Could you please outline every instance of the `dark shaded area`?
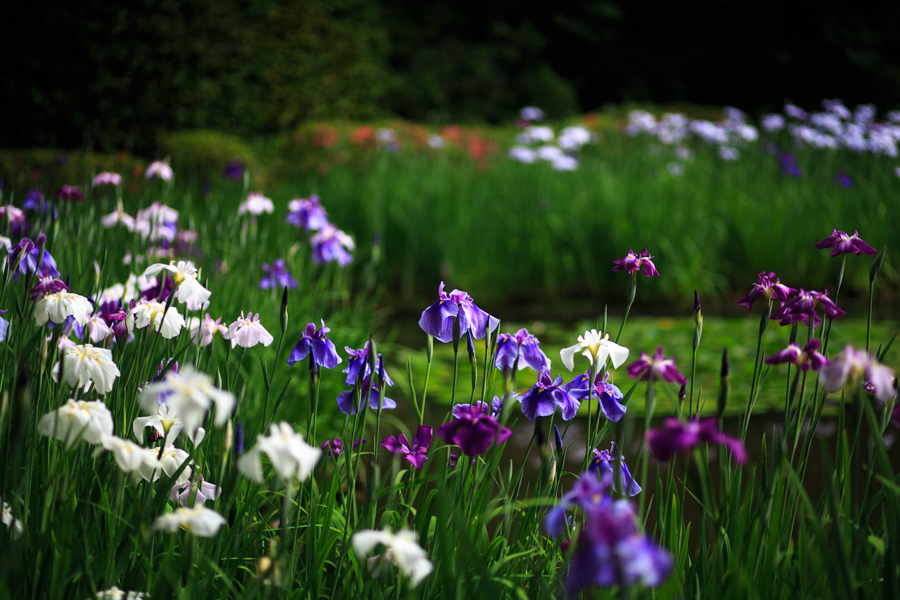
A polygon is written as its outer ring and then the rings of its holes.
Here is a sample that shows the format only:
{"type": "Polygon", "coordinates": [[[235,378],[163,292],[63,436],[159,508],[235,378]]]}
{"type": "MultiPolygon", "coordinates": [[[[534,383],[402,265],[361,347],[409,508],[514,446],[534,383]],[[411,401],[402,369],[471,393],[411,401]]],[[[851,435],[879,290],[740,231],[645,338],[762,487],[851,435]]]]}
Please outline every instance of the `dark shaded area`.
{"type": "Polygon", "coordinates": [[[555,3],[385,0],[248,0],[176,0],[117,2],[44,0],[30,3],[9,2],[0,9],[2,55],[6,58],[0,91],[5,99],[4,127],[0,129],[0,147],[50,146],[154,151],[159,131],[203,127],[251,136],[291,128],[308,119],[397,116],[429,122],[498,121],[511,118],[522,104],[537,104],[554,116],[595,109],[609,102],[637,101],[731,104],[753,112],[779,108],[786,97],[806,107],[816,107],[823,98],[839,97],[849,104],[872,102],[885,111],[900,101],[900,16],[895,3],[883,0],[855,4],[811,1],[744,3],[718,0],[678,3],[649,0],[560,1],[555,3]]]}

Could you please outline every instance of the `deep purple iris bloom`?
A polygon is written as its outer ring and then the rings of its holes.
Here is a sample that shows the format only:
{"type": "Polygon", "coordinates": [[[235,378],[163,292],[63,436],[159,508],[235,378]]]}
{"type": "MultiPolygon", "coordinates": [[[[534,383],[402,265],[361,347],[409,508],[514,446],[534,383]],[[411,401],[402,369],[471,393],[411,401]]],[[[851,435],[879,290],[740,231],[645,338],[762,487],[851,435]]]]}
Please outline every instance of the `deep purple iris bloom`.
{"type": "Polygon", "coordinates": [[[163,275],[163,280],[161,285],[157,283],[141,290],[141,298],[145,300],[165,303],[169,296],[175,288],[175,283],[173,279],[167,275],[163,275]]]}
{"type": "Polygon", "coordinates": [[[440,341],[446,343],[453,340],[452,327],[454,319],[458,317],[460,339],[467,333],[479,340],[498,327],[500,321],[475,305],[471,296],[466,292],[455,289],[448,296],[444,291],[444,285],[442,281],[439,287],[439,300],[423,311],[419,321],[419,326],[428,334],[440,341]]]}
{"type": "Polygon", "coordinates": [[[891,416],[891,420],[895,427],[900,428],[900,404],[893,409],[891,416]]]}
{"type": "Polygon", "coordinates": [[[853,188],[853,181],[851,177],[847,173],[843,171],[833,176],[833,179],[836,184],[838,184],[847,189],[853,188]]]}
{"type": "Polygon", "coordinates": [[[528,420],[533,422],[536,417],[544,417],[552,415],[558,406],[561,408],[562,418],[567,421],[575,417],[581,403],[563,388],[562,377],[557,376],[555,380],[551,378],[548,370],[544,369],[540,373],[536,384],[528,391],[518,397],[522,407],[522,411],[528,420]]]}
{"type": "Polygon", "coordinates": [[[660,345],[652,358],[647,355],[646,352],[642,352],[640,358],[627,367],[627,372],[630,378],[640,378],[643,380],[658,380],[663,379],[671,383],[676,383],[683,386],[686,382],[686,379],[676,366],[674,358],[664,358],[663,349],[660,345]]]}
{"type": "Polygon", "coordinates": [[[385,438],[379,445],[386,448],[391,452],[402,456],[417,469],[421,469],[427,460],[427,453],[433,441],[433,430],[432,426],[420,425],[411,443],[403,433],[398,436],[391,435],[385,438]]]}
{"type": "Polygon", "coordinates": [[[544,521],[544,530],[552,537],[559,537],[565,530],[567,522],[566,513],[573,508],[578,507],[585,509],[591,506],[598,506],[602,504],[609,504],[611,500],[608,494],[612,479],[600,477],[595,471],[583,473],[570,490],[561,498],[559,503],[548,512],[544,521]]]}
{"type": "MultiPolygon", "coordinates": [[[[1,317],[0,318],[0,343],[7,339],[10,323],[1,317]]],[[[0,310],[0,315],[5,314],[8,310],[0,310]]]]}
{"type": "Polygon", "coordinates": [[[318,195],[313,195],[308,199],[295,199],[289,203],[289,213],[286,219],[288,223],[301,228],[307,231],[316,231],[328,226],[328,220],[327,213],[321,205],[318,195]]]}
{"type": "Polygon", "coordinates": [[[518,371],[528,367],[538,372],[550,368],[550,361],[539,347],[539,341],[524,328],[513,334],[499,334],[497,341],[497,349],[495,367],[505,373],[510,373],[518,358],[518,371]]]}
{"type": "Polygon", "coordinates": [[[44,277],[50,276],[58,278],[60,274],[55,261],[48,251],[44,250],[40,266],[37,261],[41,258],[42,247],[46,238],[42,233],[34,243],[29,238],[23,238],[19,243],[9,249],[8,253],[9,259],[15,270],[14,279],[18,281],[17,277],[39,272],[44,277]]]}
{"type": "Polygon", "coordinates": [[[625,271],[629,274],[635,274],[638,270],[642,272],[644,276],[659,276],[659,273],[652,261],[653,257],[645,247],[639,254],[635,254],[631,248],[625,257],[614,261],[613,271],[625,271]]]}
{"type": "Polygon", "coordinates": [[[836,306],[832,300],[827,296],[828,292],[821,293],[814,291],[807,292],[801,289],[797,295],[789,301],[783,304],[781,308],[772,314],[772,319],[778,319],[782,326],[802,322],[809,326],[811,316],[813,320],[813,327],[817,327],[821,321],[815,309],[821,304],[827,317],[833,320],[845,316],[846,312],[836,306]]]}
{"type": "Polygon", "coordinates": [[[45,213],[47,208],[47,201],[43,199],[41,188],[33,188],[28,193],[22,207],[23,210],[45,213]]]}
{"type": "Polygon", "coordinates": [[[717,444],[724,445],[733,452],[737,462],[743,464],[747,457],[743,444],[737,439],[719,431],[716,417],[702,419],[694,418],[685,423],[676,418],[666,418],[662,429],[653,429],[647,432],[646,437],[651,452],[659,462],[668,462],[677,453],[685,452],[702,443],[717,444]]]}
{"type": "Polygon", "coordinates": [[[69,291],[68,286],[62,281],[51,275],[47,274],[41,276],[38,282],[30,291],[31,300],[35,302],[46,295],[54,293],[57,293],[62,290],[69,291]]]}
{"type": "Polygon", "coordinates": [[[264,263],[261,268],[268,274],[261,280],[259,287],[262,289],[279,288],[285,287],[289,289],[294,289],[298,287],[298,283],[295,279],[285,267],[285,262],[281,259],[276,259],[271,266],[264,263]]]}
{"type": "Polygon", "coordinates": [[[624,397],[619,388],[608,381],[609,375],[608,371],[602,378],[599,374],[595,377],[595,382],[592,395],[590,395],[589,372],[577,376],[570,382],[561,387],[579,402],[584,401],[591,396],[598,399],[601,411],[607,419],[613,422],[618,422],[627,411],[627,407],[621,403],[624,397]]]}
{"type": "Polygon", "coordinates": [[[81,201],[84,199],[84,195],[77,186],[63,185],[59,192],[57,194],[57,198],[64,201],[81,201]]]}
{"type": "Polygon", "coordinates": [[[108,326],[112,329],[115,336],[118,340],[126,339],[129,335],[126,323],[127,314],[120,304],[116,303],[105,303],[100,306],[100,316],[108,326]]]}
{"type": "Polygon", "coordinates": [[[455,404],[452,410],[452,416],[457,419],[462,418],[466,415],[471,407],[476,407],[481,409],[486,414],[495,418],[499,417],[502,410],[503,402],[499,397],[495,396],[490,405],[488,403],[477,401],[473,404],[455,404]]]}
{"type": "Polygon", "coordinates": [[[244,162],[238,157],[230,159],[223,170],[223,176],[228,179],[236,181],[240,180],[243,176],[246,167],[244,162]]]}
{"type": "Polygon", "coordinates": [[[593,586],[605,587],[643,585],[653,587],[660,585],[669,577],[674,564],[669,553],[637,530],[634,508],[627,499],[588,506],[585,510],[583,530],[576,541],[576,548],[571,559],[566,587],[571,596],[584,587],[593,586]]]}
{"type": "Polygon", "coordinates": [[[593,457],[589,465],[589,471],[593,472],[599,479],[613,481],[613,487],[616,492],[629,496],[633,496],[641,492],[642,488],[635,480],[622,457],[619,466],[620,479],[617,484],[614,479],[616,455],[616,445],[613,441],[610,450],[593,450],[593,457]]]}
{"type": "MultiPolygon", "coordinates": [[[[327,440],[319,447],[324,451],[326,451],[329,457],[336,458],[344,455],[343,441],[340,438],[336,438],[332,440],[327,440]]],[[[356,450],[360,445],[367,442],[368,440],[364,438],[352,442],[352,450],[356,450]]]]}
{"type": "MultiPolygon", "coordinates": [[[[365,399],[367,386],[371,389],[368,404],[370,409],[375,410],[379,409],[379,402],[381,395],[377,386],[372,382],[370,378],[366,378],[363,382],[359,403],[359,406],[354,406],[354,390],[348,390],[340,393],[337,397],[338,406],[342,413],[352,415],[357,413],[365,399]]],[[[396,408],[396,403],[392,399],[385,397],[383,401],[382,409],[392,409],[396,408]]]]}
{"type": "Polygon", "coordinates": [[[796,163],[796,156],[791,153],[784,153],[779,156],[779,164],[781,173],[795,178],[800,178],[802,175],[802,171],[796,163]]]}
{"type": "Polygon", "coordinates": [[[321,320],[321,327],[317,329],[314,323],[309,323],[304,331],[300,340],[295,346],[286,361],[290,367],[306,357],[311,351],[316,365],[329,369],[333,368],[342,362],[332,341],[325,336],[331,331],[321,320]]]}
{"type": "MultiPolygon", "coordinates": [[[[355,386],[360,377],[367,379],[372,375],[371,366],[368,360],[369,354],[369,342],[367,341],[362,349],[356,350],[345,346],[345,350],[350,356],[347,367],[342,371],[348,375],[345,379],[346,385],[355,386]]],[[[387,385],[392,386],[394,385],[385,368],[382,355],[378,354],[376,358],[376,368],[378,375],[387,385]]]]}
{"type": "Polygon", "coordinates": [[[818,351],[821,345],[821,341],[817,338],[813,338],[802,348],[796,343],[789,344],[788,347],[773,355],[765,359],[765,364],[774,365],[785,363],[790,363],[798,367],[804,371],[808,371],[811,367],[814,372],[830,362],[827,358],[818,351]]]}
{"type": "Polygon", "coordinates": [[[469,456],[477,456],[485,452],[494,441],[498,445],[504,443],[512,434],[512,430],[499,424],[495,418],[489,414],[479,404],[458,410],[454,409],[454,419],[440,426],[438,430],[438,435],[445,443],[459,446],[463,453],[469,456]]]}
{"type": "Polygon", "coordinates": [[[877,254],[877,250],[869,245],[858,236],[858,231],[854,231],[853,235],[834,229],[832,234],[820,242],[814,245],[816,249],[824,249],[833,248],[832,256],[848,253],[871,255],[877,254]]]}
{"type": "Polygon", "coordinates": [[[355,245],[351,237],[331,224],[327,224],[309,239],[312,247],[312,259],[319,265],[334,261],[341,267],[348,265],[352,260],[352,256],[349,251],[354,250],[355,245]]]}
{"type": "Polygon", "coordinates": [[[780,279],[776,277],[774,272],[767,273],[764,271],[759,273],[758,278],[758,282],[754,283],[749,293],[740,300],[737,304],[745,306],[750,310],[755,300],[760,297],[764,298],[767,303],[774,297],[783,301],[796,292],[797,290],[780,283],[780,279]]]}

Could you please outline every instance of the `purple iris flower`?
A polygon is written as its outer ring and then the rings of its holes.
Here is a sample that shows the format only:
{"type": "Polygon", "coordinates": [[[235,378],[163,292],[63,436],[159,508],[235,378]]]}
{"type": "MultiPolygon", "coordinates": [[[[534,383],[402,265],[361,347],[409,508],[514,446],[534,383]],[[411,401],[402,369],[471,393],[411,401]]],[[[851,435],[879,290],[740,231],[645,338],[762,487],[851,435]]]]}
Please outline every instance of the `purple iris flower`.
{"type": "Polygon", "coordinates": [[[740,300],[737,304],[745,306],[750,310],[755,300],[760,297],[763,297],[767,303],[774,297],[783,301],[796,292],[797,290],[780,283],[780,279],[776,277],[774,272],[767,273],[764,271],[759,273],[758,278],[758,282],[754,283],[749,293],[740,300]]]}
{"type": "Polygon", "coordinates": [[[498,327],[500,321],[475,305],[471,296],[466,292],[455,289],[448,296],[444,291],[444,285],[442,281],[439,287],[439,300],[423,311],[419,321],[419,326],[428,334],[440,341],[446,343],[453,340],[452,327],[454,318],[458,317],[460,339],[468,332],[476,339],[480,339],[498,327]]]}
{"type": "Polygon", "coordinates": [[[660,275],[652,261],[653,257],[645,247],[639,254],[634,253],[631,248],[625,257],[614,261],[613,271],[625,271],[629,274],[633,274],[640,270],[647,277],[660,275]]]}
{"type": "Polygon", "coordinates": [[[611,500],[608,494],[612,479],[598,477],[597,472],[585,472],[575,483],[571,489],[561,498],[559,503],[549,511],[544,520],[544,530],[552,537],[559,537],[565,530],[567,522],[566,513],[573,508],[578,507],[585,509],[591,506],[598,506],[604,504],[609,504],[611,500]]]}
{"type": "Polygon", "coordinates": [[[169,296],[175,288],[175,283],[173,279],[167,275],[163,275],[163,280],[161,285],[157,283],[141,290],[141,298],[145,300],[165,303],[169,296]]]}
{"type": "MultiPolygon", "coordinates": [[[[379,402],[381,395],[377,386],[375,386],[369,377],[363,383],[359,406],[354,406],[354,390],[348,390],[340,393],[337,397],[338,407],[342,413],[351,415],[355,414],[362,408],[362,404],[365,400],[366,392],[367,387],[371,388],[369,399],[369,408],[376,411],[379,407],[379,402]]],[[[396,408],[396,403],[391,399],[385,397],[381,408],[386,409],[392,409],[396,408]]]]}
{"type": "Polygon", "coordinates": [[[822,249],[833,248],[832,256],[848,253],[871,255],[877,254],[877,250],[869,245],[858,236],[858,231],[854,231],[853,235],[834,229],[832,234],[820,242],[814,245],[816,249],[822,249]]]}
{"type": "Polygon", "coordinates": [[[810,326],[810,318],[813,317],[813,327],[817,327],[821,321],[816,311],[817,306],[821,305],[826,315],[832,320],[845,316],[846,312],[836,306],[832,300],[827,296],[827,291],[823,293],[813,291],[807,292],[801,288],[797,296],[783,304],[779,310],[772,314],[772,319],[779,319],[782,326],[802,322],[810,326]]]}
{"type": "Polygon", "coordinates": [[[716,417],[702,419],[694,418],[685,423],[676,418],[666,418],[662,428],[647,431],[646,438],[651,452],[659,462],[668,462],[677,453],[685,452],[702,443],[721,444],[730,449],[739,463],[743,464],[747,457],[743,444],[737,439],[719,431],[716,417]]]}
{"type": "Polygon", "coordinates": [[[454,410],[454,419],[440,426],[438,430],[438,435],[445,443],[459,446],[463,453],[469,456],[477,456],[485,452],[494,441],[497,445],[504,443],[512,434],[512,430],[499,424],[495,418],[483,410],[482,406],[474,405],[462,410],[454,410]]]}
{"type": "Polygon", "coordinates": [[[46,237],[42,233],[34,243],[29,238],[23,238],[19,243],[9,249],[8,253],[11,263],[15,269],[14,279],[18,281],[19,275],[24,276],[30,273],[40,273],[45,276],[59,277],[59,272],[55,261],[48,251],[44,250],[42,262],[38,264],[46,237]]]}
{"type": "Polygon", "coordinates": [[[111,328],[116,338],[120,340],[127,338],[129,334],[126,323],[127,314],[123,308],[117,303],[105,303],[100,306],[100,317],[103,319],[107,326],[111,328]]]}
{"type": "Polygon", "coordinates": [[[891,420],[895,427],[900,428],[900,404],[893,409],[891,416],[891,420]]]}
{"type": "MultiPolygon", "coordinates": [[[[369,342],[366,342],[362,349],[356,350],[345,346],[345,350],[350,356],[348,366],[342,371],[347,374],[345,381],[346,385],[354,386],[361,376],[364,380],[370,377],[372,372],[371,367],[368,361],[369,351],[369,342]]],[[[376,358],[376,368],[379,378],[390,386],[394,385],[385,368],[382,355],[378,354],[376,358]]]]}
{"type": "MultiPolygon", "coordinates": [[[[10,323],[1,317],[0,318],[0,343],[7,339],[10,323]]],[[[7,310],[0,310],[0,315],[4,314],[8,312],[7,310]]]]}
{"type": "MultiPolygon", "coordinates": [[[[320,446],[321,450],[326,451],[329,457],[336,458],[344,455],[343,441],[339,438],[336,438],[332,440],[327,440],[320,446]]],[[[360,445],[369,441],[363,437],[362,439],[354,440],[352,444],[352,450],[357,450],[360,445]]]]}
{"type": "Polygon", "coordinates": [[[31,300],[35,302],[48,294],[57,293],[62,290],[69,291],[68,286],[62,281],[51,275],[47,274],[41,276],[38,282],[30,291],[31,300]]]}
{"type": "Polygon", "coordinates": [[[563,420],[572,420],[577,413],[580,403],[563,388],[562,377],[558,376],[552,381],[548,369],[542,369],[534,387],[517,398],[522,406],[522,411],[528,420],[533,422],[536,417],[544,417],[552,415],[555,411],[557,406],[561,408],[563,420]]]}
{"type": "Polygon", "coordinates": [[[268,274],[261,280],[259,285],[260,289],[280,288],[284,287],[290,289],[294,289],[298,287],[298,283],[295,279],[285,267],[285,262],[281,259],[276,259],[271,266],[264,263],[261,268],[268,274]]]}
{"type": "Polygon", "coordinates": [[[814,372],[830,362],[827,358],[818,351],[821,345],[821,341],[817,338],[813,338],[802,348],[796,343],[789,344],[788,347],[773,355],[765,359],[765,364],[774,365],[785,363],[790,363],[798,367],[804,371],[808,371],[811,367],[814,372]]]}
{"type": "Polygon", "coordinates": [[[37,212],[40,212],[45,215],[47,207],[47,201],[43,199],[41,188],[33,188],[28,193],[22,207],[25,210],[37,212]]]}
{"type": "Polygon", "coordinates": [[[686,379],[676,366],[674,358],[664,358],[663,349],[660,345],[652,358],[647,355],[646,352],[642,352],[640,358],[627,367],[627,372],[630,378],[639,378],[643,380],[658,380],[663,379],[671,383],[676,383],[683,386],[686,382],[686,379]]]}
{"type": "Polygon", "coordinates": [[[833,180],[835,183],[840,185],[847,189],[853,188],[853,180],[846,172],[842,171],[834,176],[833,180]]]}
{"type": "Polygon", "coordinates": [[[309,323],[304,331],[300,340],[293,349],[287,359],[287,364],[291,366],[303,359],[312,351],[314,361],[317,365],[328,369],[332,369],[342,362],[332,341],[325,336],[331,331],[321,320],[321,327],[317,329],[314,323],[309,323]]]}
{"type": "Polygon", "coordinates": [[[593,457],[588,467],[590,471],[596,474],[599,479],[603,480],[607,479],[613,483],[613,487],[616,492],[622,494],[629,496],[633,496],[641,492],[642,488],[635,480],[622,457],[619,464],[620,481],[617,483],[614,478],[616,455],[616,445],[613,441],[610,450],[593,450],[593,457]]]}
{"type": "MultiPolygon", "coordinates": [[[[619,388],[608,381],[609,373],[607,372],[602,378],[598,373],[596,377],[592,396],[598,399],[601,411],[607,419],[613,422],[618,422],[627,411],[627,407],[622,404],[624,397],[619,388]]],[[[585,373],[577,376],[573,380],[561,387],[580,403],[590,397],[589,372],[585,373]]]]}
{"type": "Polygon", "coordinates": [[[538,372],[544,369],[550,369],[551,362],[539,347],[539,341],[524,328],[513,334],[499,334],[497,342],[497,347],[495,367],[505,373],[510,373],[518,358],[518,371],[528,367],[538,372]]]}
{"type": "Polygon", "coordinates": [[[391,435],[385,438],[379,445],[386,448],[391,452],[402,456],[417,469],[421,469],[427,460],[427,453],[433,441],[433,430],[432,426],[420,425],[411,443],[403,433],[398,436],[391,435]]]}
{"type": "Polygon", "coordinates": [[[312,257],[315,262],[320,265],[330,262],[335,261],[342,267],[348,265],[352,260],[352,255],[348,252],[355,249],[355,245],[352,239],[346,233],[337,229],[334,225],[328,224],[310,238],[310,242],[312,246],[312,257]]]}
{"type": "Polygon", "coordinates": [[[473,404],[455,404],[452,410],[452,416],[457,419],[462,418],[469,412],[470,407],[476,407],[481,409],[486,414],[495,418],[499,417],[502,410],[503,402],[499,397],[495,396],[489,406],[489,403],[477,401],[473,404]]]}
{"type": "Polygon", "coordinates": [[[796,156],[791,153],[785,153],[780,155],[779,156],[779,164],[781,173],[795,178],[800,178],[802,175],[802,171],[796,163],[796,156]]]}
{"type": "Polygon", "coordinates": [[[627,499],[613,502],[603,503],[588,506],[585,510],[583,529],[577,540],[571,561],[566,586],[570,596],[586,586],[598,586],[603,587],[643,585],[653,587],[660,585],[669,577],[674,564],[669,553],[637,530],[634,508],[627,499]]]}
{"type": "Polygon", "coordinates": [[[308,231],[316,231],[325,227],[329,224],[327,214],[321,205],[318,195],[313,195],[308,199],[296,199],[291,201],[288,207],[290,212],[286,218],[287,222],[308,231]]]}
{"type": "Polygon", "coordinates": [[[877,399],[882,402],[886,402],[896,394],[894,383],[895,379],[892,369],[881,364],[864,350],[857,350],[848,344],[843,351],[835,357],[834,361],[823,367],[819,372],[819,378],[828,393],[839,391],[844,387],[848,381],[857,383],[868,381],[877,399]]]}
{"type": "Polygon", "coordinates": [[[239,158],[235,157],[228,161],[223,171],[223,176],[228,179],[236,181],[241,179],[246,168],[245,163],[239,158]]]}
{"type": "MultiPolygon", "coordinates": [[[[147,385],[168,380],[170,377],[180,379],[178,372],[179,366],[177,362],[173,357],[168,359],[164,359],[159,362],[157,374],[149,381],[147,385]]],[[[165,404],[167,398],[175,392],[171,390],[159,392],[157,400],[159,404],[165,404]]]]}
{"type": "Polygon", "coordinates": [[[67,185],[63,185],[59,192],[57,194],[57,198],[64,201],[83,201],[84,196],[80,189],[76,186],[67,185]]]}

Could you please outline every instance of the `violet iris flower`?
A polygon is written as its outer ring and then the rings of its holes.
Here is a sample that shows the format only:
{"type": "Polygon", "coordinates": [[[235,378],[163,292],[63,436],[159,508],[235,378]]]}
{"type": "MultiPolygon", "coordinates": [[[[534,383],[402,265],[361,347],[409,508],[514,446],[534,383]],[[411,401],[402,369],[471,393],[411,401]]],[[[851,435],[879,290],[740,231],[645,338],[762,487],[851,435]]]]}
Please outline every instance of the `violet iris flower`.
{"type": "MultiPolygon", "coordinates": [[[[363,382],[359,402],[360,406],[354,406],[354,390],[347,390],[340,393],[337,397],[338,407],[342,413],[351,415],[355,414],[362,408],[362,404],[365,400],[367,387],[370,388],[369,400],[368,404],[370,409],[375,410],[379,409],[379,402],[381,395],[378,386],[375,385],[370,378],[366,378],[363,382]]],[[[392,399],[385,397],[381,409],[392,409],[396,408],[396,403],[392,399]]]]}
{"type": "Polygon", "coordinates": [[[633,496],[641,492],[642,488],[635,480],[627,466],[623,457],[620,461],[619,466],[620,479],[617,483],[614,478],[616,455],[616,445],[613,441],[610,450],[600,450],[594,449],[592,458],[588,468],[591,472],[595,473],[599,479],[612,481],[613,489],[618,493],[629,496],[633,496]]]}
{"type": "Polygon", "coordinates": [[[784,153],[779,155],[779,162],[780,170],[783,175],[788,175],[794,178],[798,178],[802,177],[802,171],[796,162],[796,156],[791,153],[784,153]]]}
{"type": "Polygon", "coordinates": [[[817,371],[823,366],[830,362],[827,358],[818,351],[821,346],[821,342],[818,338],[813,338],[802,348],[796,343],[789,344],[788,347],[773,355],[765,359],[765,364],[774,365],[785,363],[790,363],[798,367],[804,371],[808,371],[811,367],[813,371],[817,371]]]}
{"type": "MultiPolygon", "coordinates": [[[[7,338],[10,325],[8,321],[0,317],[0,342],[4,342],[7,338]]],[[[9,311],[0,309],[0,315],[4,314],[9,311]]]]}
{"type": "Polygon", "coordinates": [[[585,509],[591,506],[598,506],[602,504],[609,504],[611,500],[608,494],[612,478],[600,478],[596,472],[585,472],[575,483],[571,489],[561,498],[559,503],[548,512],[544,521],[544,530],[552,537],[559,537],[565,530],[567,521],[566,513],[573,508],[578,507],[585,509]]]}
{"type": "Polygon", "coordinates": [[[562,412],[562,418],[567,421],[576,416],[580,403],[563,388],[562,379],[559,375],[552,381],[548,370],[543,368],[534,387],[517,398],[522,406],[522,411],[528,420],[533,422],[536,417],[544,417],[552,415],[559,405],[562,412]]]}
{"type": "MultiPolygon", "coordinates": [[[[327,440],[320,446],[321,450],[326,451],[329,457],[336,458],[344,455],[343,441],[339,438],[335,438],[332,440],[327,440]]],[[[362,439],[354,440],[352,444],[352,450],[357,450],[360,445],[369,441],[363,437],[362,439]]]]}
{"type": "Polygon", "coordinates": [[[77,186],[63,185],[59,192],[57,194],[57,198],[64,201],[81,201],[84,199],[84,195],[77,186]]]}
{"type": "Polygon", "coordinates": [[[797,296],[782,305],[780,309],[772,314],[772,319],[779,319],[782,326],[802,322],[810,326],[810,318],[813,317],[813,327],[817,327],[822,322],[815,310],[821,304],[827,317],[833,320],[845,316],[846,312],[836,306],[832,300],[827,296],[828,292],[821,293],[814,291],[807,292],[801,288],[797,296]]]}
{"type": "Polygon", "coordinates": [[[780,283],[780,279],[776,277],[774,272],[767,273],[764,271],[759,273],[758,278],[758,282],[753,285],[749,293],[740,300],[737,304],[745,306],[750,310],[755,300],[760,297],[764,298],[767,303],[770,302],[773,297],[783,301],[796,292],[797,290],[780,283]]]}
{"type": "Polygon", "coordinates": [[[893,409],[891,416],[891,420],[895,427],[900,428],[900,404],[893,409]]]}
{"type": "Polygon", "coordinates": [[[288,223],[296,226],[308,231],[316,231],[325,227],[329,224],[327,214],[321,205],[318,195],[313,195],[308,199],[294,199],[288,204],[289,213],[286,219],[288,223]]]}
{"type": "Polygon", "coordinates": [[[711,417],[702,419],[694,418],[685,423],[676,418],[666,418],[661,429],[653,429],[647,432],[646,438],[651,452],[659,462],[668,462],[677,453],[686,452],[696,446],[704,443],[724,445],[733,452],[738,463],[743,464],[747,459],[746,451],[742,443],[737,439],[719,431],[716,417],[711,417]]]}
{"type": "Polygon", "coordinates": [[[473,404],[455,404],[452,410],[452,416],[456,419],[462,418],[468,414],[470,407],[476,407],[481,409],[485,414],[495,418],[499,417],[502,410],[503,402],[499,397],[495,396],[493,399],[491,404],[484,402],[477,401],[473,404]]]}
{"type": "MultiPolygon", "coordinates": [[[[112,329],[115,336],[118,340],[126,339],[129,335],[126,323],[127,315],[126,311],[117,303],[105,303],[100,306],[100,316],[108,326],[112,329]]],[[[131,304],[135,303],[132,299],[131,304]]]]}
{"type": "Polygon", "coordinates": [[[454,318],[458,318],[460,339],[467,333],[471,335],[476,339],[480,339],[498,327],[500,321],[475,305],[471,296],[466,292],[455,289],[449,295],[444,292],[444,285],[442,281],[439,287],[439,300],[423,311],[418,324],[426,333],[431,335],[438,340],[445,343],[452,341],[453,337],[452,329],[454,318]]]}
{"type": "Polygon", "coordinates": [[[42,233],[34,243],[29,238],[23,238],[19,243],[9,249],[8,253],[9,259],[14,269],[14,278],[17,282],[19,276],[40,272],[44,276],[59,277],[59,272],[55,261],[48,251],[44,250],[42,262],[38,265],[45,237],[42,233]]]}
{"type": "Polygon", "coordinates": [[[57,293],[62,290],[69,291],[69,287],[64,282],[49,274],[41,276],[37,284],[29,291],[32,302],[35,302],[48,294],[57,293]]]}
{"type": "Polygon", "coordinates": [[[815,245],[815,249],[824,249],[833,248],[831,256],[835,256],[847,253],[871,255],[877,254],[877,250],[868,244],[858,236],[858,231],[854,231],[853,235],[834,229],[831,235],[815,245]]]}
{"type": "Polygon", "coordinates": [[[223,176],[228,179],[236,181],[240,180],[243,176],[244,171],[246,167],[244,162],[239,158],[235,157],[228,161],[223,170],[223,176]]]}
{"type": "Polygon", "coordinates": [[[676,383],[683,386],[686,382],[686,379],[676,366],[674,358],[664,358],[663,349],[660,345],[652,358],[642,351],[640,358],[627,367],[627,372],[630,378],[639,378],[643,380],[658,380],[663,379],[671,383],[676,383]]]}
{"type": "Polygon", "coordinates": [[[279,288],[284,287],[290,289],[294,289],[298,287],[298,283],[295,279],[285,267],[285,263],[283,259],[276,259],[271,266],[264,263],[261,268],[268,274],[261,280],[259,287],[262,289],[279,288]]]}
{"type": "Polygon", "coordinates": [[[329,223],[309,239],[312,246],[312,257],[316,264],[321,265],[335,260],[341,267],[347,266],[353,259],[349,251],[356,249],[353,240],[345,233],[329,223]]]}
{"type": "Polygon", "coordinates": [[[286,361],[290,367],[306,357],[311,351],[316,365],[329,369],[333,368],[342,362],[332,341],[325,336],[332,330],[324,325],[324,320],[321,320],[321,327],[317,329],[314,323],[309,323],[304,331],[300,340],[295,346],[286,361]]]}
{"type": "MultiPolygon", "coordinates": [[[[371,366],[368,360],[369,352],[369,342],[366,342],[363,348],[359,350],[355,350],[345,346],[345,350],[350,356],[348,366],[342,371],[348,375],[345,379],[345,385],[355,386],[360,377],[367,379],[372,375],[371,366]]],[[[382,355],[378,354],[376,358],[376,368],[379,378],[390,386],[394,385],[385,368],[382,355]]]]}
{"type": "Polygon", "coordinates": [[[497,369],[505,373],[510,373],[518,358],[518,371],[528,367],[538,372],[544,369],[550,369],[551,362],[539,347],[539,341],[524,328],[513,334],[499,334],[497,341],[497,347],[495,365],[497,369]]]}
{"type": "Polygon", "coordinates": [[[391,452],[402,456],[417,469],[421,469],[428,458],[427,453],[433,441],[433,430],[432,426],[420,425],[411,443],[403,433],[398,436],[391,435],[385,438],[379,445],[386,448],[391,452]]]}
{"type": "Polygon", "coordinates": [[[640,270],[647,277],[660,275],[652,261],[653,257],[645,247],[639,254],[635,254],[631,248],[625,257],[614,261],[613,271],[625,271],[629,274],[633,274],[640,270]]]}
{"type": "Polygon", "coordinates": [[[595,377],[593,393],[589,394],[590,390],[589,381],[589,371],[576,377],[570,382],[561,387],[579,402],[587,400],[591,395],[599,401],[600,410],[609,421],[618,422],[627,411],[627,407],[622,404],[624,397],[619,388],[608,381],[609,375],[608,371],[602,378],[599,374],[595,377]]]}
{"type": "Polygon", "coordinates": [[[512,430],[499,424],[495,418],[483,410],[481,406],[474,405],[462,410],[454,410],[454,419],[440,426],[438,430],[438,435],[445,443],[459,446],[463,453],[469,456],[477,456],[485,452],[494,441],[497,445],[504,443],[512,434],[512,430]]]}
{"type": "Polygon", "coordinates": [[[828,393],[840,390],[847,384],[848,380],[852,383],[860,383],[864,380],[868,381],[874,388],[875,397],[882,402],[886,402],[895,394],[894,385],[894,375],[891,369],[881,364],[864,350],[857,350],[848,344],[843,351],[835,357],[834,361],[822,367],[819,371],[819,378],[828,393]]]}

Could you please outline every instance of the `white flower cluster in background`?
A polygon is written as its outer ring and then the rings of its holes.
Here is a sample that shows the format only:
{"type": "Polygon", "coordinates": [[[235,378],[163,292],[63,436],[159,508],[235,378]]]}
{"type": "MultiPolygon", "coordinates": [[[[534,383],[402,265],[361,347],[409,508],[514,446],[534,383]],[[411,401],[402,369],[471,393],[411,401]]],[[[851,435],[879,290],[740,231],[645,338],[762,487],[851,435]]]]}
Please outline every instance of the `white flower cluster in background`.
{"type": "MultiPolygon", "coordinates": [[[[581,125],[576,125],[565,127],[557,133],[550,127],[545,125],[528,125],[516,138],[517,144],[510,149],[509,156],[512,160],[528,164],[536,163],[540,161],[547,162],[557,171],[575,171],[579,166],[577,154],[585,145],[596,142],[596,135],[581,125]]],[[[543,113],[534,107],[526,107],[522,113],[524,120],[528,121],[543,118],[543,113]]]]}

